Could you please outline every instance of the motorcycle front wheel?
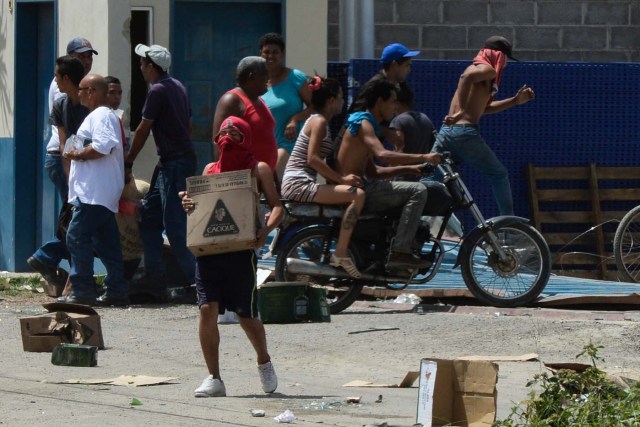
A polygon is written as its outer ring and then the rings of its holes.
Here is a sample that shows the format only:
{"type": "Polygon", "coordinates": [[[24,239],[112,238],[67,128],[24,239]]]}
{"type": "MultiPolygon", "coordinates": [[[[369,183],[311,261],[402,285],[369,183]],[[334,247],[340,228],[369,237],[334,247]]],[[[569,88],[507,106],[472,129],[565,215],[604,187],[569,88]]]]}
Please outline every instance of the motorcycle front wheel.
{"type": "Polygon", "coordinates": [[[620,279],[630,282],[640,282],[640,206],[637,206],[628,212],[622,219],[615,233],[613,250],[616,264],[619,273],[620,279]]]}
{"type": "Polygon", "coordinates": [[[529,225],[521,223],[517,223],[499,227],[493,230],[498,239],[498,243],[502,248],[506,255],[505,259],[500,260],[498,255],[491,246],[486,233],[479,236],[475,242],[468,242],[472,249],[465,254],[465,259],[461,259],[461,272],[466,285],[478,300],[486,304],[498,307],[513,307],[525,305],[536,299],[543,290],[547,283],[550,275],[550,251],[544,239],[537,230],[529,225]]]}
{"type": "MultiPolygon", "coordinates": [[[[278,254],[275,273],[277,281],[298,281],[325,288],[327,292],[327,304],[329,305],[331,314],[337,314],[349,307],[359,296],[363,287],[362,283],[352,279],[310,274],[295,274],[288,271],[287,259],[292,258],[321,264],[323,249],[323,242],[328,234],[326,228],[313,228],[296,234],[289,240],[278,254]]],[[[332,254],[337,242],[337,237],[332,237],[329,248],[332,254]]],[[[355,263],[356,258],[354,252],[350,246],[349,255],[355,263]]]]}

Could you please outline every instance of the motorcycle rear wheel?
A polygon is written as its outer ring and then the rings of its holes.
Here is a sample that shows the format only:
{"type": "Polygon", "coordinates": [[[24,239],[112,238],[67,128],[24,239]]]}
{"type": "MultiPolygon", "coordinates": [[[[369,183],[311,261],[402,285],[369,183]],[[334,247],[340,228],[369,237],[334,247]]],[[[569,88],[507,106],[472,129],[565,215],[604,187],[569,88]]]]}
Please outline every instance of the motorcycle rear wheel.
{"type": "Polygon", "coordinates": [[[618,226],[615,234],[613,250],[616,264],[619,274],[619,278],[624,281],[637,283],[640,282],[640,206],[636,206],[625,215],[618,226]]]}
{"type": "MultiPolygon", "coordinates": [[[[327,304],[329,305],[331,314],[337,314],[351,306],[361,293],[363,284],[355,280],[344,278],[339,278],[305,274],[294,274],[287,271],[287,258],[292,258],[321,263],[322,245],[328,230],[324,227],[305,230],[293,236],[278,255],[275,269],[276,281],[296,281],[305,282],[311,285],[320,286],[327,290],[327,304]]],[[[338,237],[333,237],[330,247],[331,253],[335,248],[338,237]]],[[[349,255],[355,263],[356,258],[354,250],[350,246],[349,255]]]]}
{"type": "Polygon", "coordinates": [[[521,223],[517,223],[506,226],[499,227],[493,230],[498,237],[499,243],[508,256],[506,262],[501,261],[491,247],[486,234],[480,235],[476,242],[470,242],[473,248],[468,253],[467,258],[461,260],[461,272],[466,285],[478,300],[489,305],[506,308],[526,305],[536,299],[543,290],[547,283],[550,275],[550,251],[544,239],[537,230],[529,225],[521,223]]]}

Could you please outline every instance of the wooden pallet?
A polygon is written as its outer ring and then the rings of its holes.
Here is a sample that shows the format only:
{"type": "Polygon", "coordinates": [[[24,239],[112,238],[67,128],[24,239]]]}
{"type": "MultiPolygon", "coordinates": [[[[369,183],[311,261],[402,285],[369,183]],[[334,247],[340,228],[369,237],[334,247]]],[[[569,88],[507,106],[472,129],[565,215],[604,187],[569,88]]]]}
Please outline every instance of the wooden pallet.
{"type": "Polygon", "coordinates": [[[640,203],[640,168],[599,166],[592,164],[584,166],[560,167],[538,167],[528,163],[527,168],[530,201],[531,217],[534,226],[542,233],[550,247],[552,253],[553,270],[556,274],[605,280],[618,280],[612,248],[615,231],[620,220],[631,208],[640,203]]]}

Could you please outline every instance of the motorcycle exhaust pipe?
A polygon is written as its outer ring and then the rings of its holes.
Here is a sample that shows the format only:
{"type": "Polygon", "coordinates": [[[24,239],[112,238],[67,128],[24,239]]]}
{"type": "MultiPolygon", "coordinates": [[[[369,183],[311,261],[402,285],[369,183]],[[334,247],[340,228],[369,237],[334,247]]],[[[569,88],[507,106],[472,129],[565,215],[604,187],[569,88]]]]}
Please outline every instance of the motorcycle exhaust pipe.
{"type": "MultiPolygon", "coordinates": [[[[287,258],[287,271],[290,273],[304,275],[330,277],[347,278],[354,279],[346,271],[340,268],[336,268],[327,264],[323,264],[302,260],[295,258],[287,258]]],[[[377,275],[361,271],[361,276],[358,280],[365,280],[378,282],[399,283],[406,283],[408,278],[377,275]]],[[[413,283],[413,281],[409,281],[409,283],[413,283]]]]}

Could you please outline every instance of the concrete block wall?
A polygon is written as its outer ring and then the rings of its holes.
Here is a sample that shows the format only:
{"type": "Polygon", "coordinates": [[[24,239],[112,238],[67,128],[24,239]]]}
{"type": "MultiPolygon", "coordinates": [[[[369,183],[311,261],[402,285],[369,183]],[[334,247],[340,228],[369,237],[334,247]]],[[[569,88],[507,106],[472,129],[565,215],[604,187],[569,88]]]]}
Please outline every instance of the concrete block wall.
{"type": "MultiPolygon", "coordinates": [[[[378,57],[383,47],[392,42],[401,42],[411,49],[422,50],[421,59],[470,59],[475,55],[487,37],[496,34],[503,35],[513,42],[515,56],[522,60],[535,61],[636,62],[640,61],[640,1],[636,0],[474,0],[375,0],[375,50],[378,57]]],[[[339,59],[339,0],[329,0],[328,33],[328,59],[334,61],[339,59]]]]}

